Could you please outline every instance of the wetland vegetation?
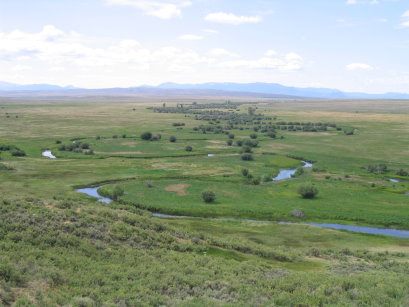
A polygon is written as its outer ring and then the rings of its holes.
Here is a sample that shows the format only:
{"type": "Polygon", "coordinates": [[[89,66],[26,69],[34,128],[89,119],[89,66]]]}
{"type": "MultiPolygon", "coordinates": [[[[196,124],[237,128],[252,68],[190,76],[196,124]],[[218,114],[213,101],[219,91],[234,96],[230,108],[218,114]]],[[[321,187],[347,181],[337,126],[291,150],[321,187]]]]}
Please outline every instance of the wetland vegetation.
{"type": "Polygon", "coordinates": [[[211,100],[198,97],[165,100],[134,96],[123,98],[32,99],[0,99],[1,115],[16,114],[2,117],[0,130],[0,306],[148,306],[250,306],[406,306],[409,301],[409,239],[314,227],[303,223],[334,224],[409,229],[409,179],[408,174],[409,114],[401,111],[402,101],[290,101],[259,99],[254,101],[238,98],[229,101],[211,100]],[[197,218],[168,219],[152,216],[152,212],[197,218]],[[102,196],[114,200],[102,202],[83,193],[90,190],[97,198],[96,187],[102,196]],[[281,180],[272,180],[287,169],[292,173],[281,180]]]}

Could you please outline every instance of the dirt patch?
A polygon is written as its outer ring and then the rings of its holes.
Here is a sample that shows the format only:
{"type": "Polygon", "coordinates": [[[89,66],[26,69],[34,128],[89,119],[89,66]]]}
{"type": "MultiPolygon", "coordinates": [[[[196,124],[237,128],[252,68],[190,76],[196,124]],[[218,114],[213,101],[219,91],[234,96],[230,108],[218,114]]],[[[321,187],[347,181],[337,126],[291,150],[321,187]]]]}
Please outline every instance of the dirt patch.
{"type": "Polygon", "coordinates": [[[165,188],[166,191],[175,192],[180,196],[184,196],[188,195],[187,191],[185,190],[191,185],[187,184],[173,184],[175,185],[170,185],[166,187],[165,188]]]}
{"type": "Polygon", "coordinates": [[[226,141],[216,140],[209,140],[206,142],[213,144],[224,144],[225,142],[226,141]]]}

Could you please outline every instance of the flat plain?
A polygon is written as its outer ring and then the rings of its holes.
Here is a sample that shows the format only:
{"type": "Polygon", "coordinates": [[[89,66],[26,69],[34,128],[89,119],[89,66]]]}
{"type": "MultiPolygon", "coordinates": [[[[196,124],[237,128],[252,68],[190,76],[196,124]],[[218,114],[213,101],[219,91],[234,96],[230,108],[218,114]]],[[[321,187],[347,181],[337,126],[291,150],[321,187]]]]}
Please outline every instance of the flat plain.
{"type": "Polygon", "coordinates": [[[408,282],[409,240],[320,228],[303,224],[307,222],[325,222],[356,225],[409,229],[409,162],[409,105],[408,101],[380,100],[283,100],[194,97],[130,97],[84,97],[20,99],[4,98],[0,100],[0,143],[3,147],[0,164],[1,221],[0,226],[0,305],[28,306],[32,304],[47,306],[70,304],[74,306],[126,306],[143,305],[198,306],[207,305],[234,306],[263,305],[403,306],[409,303],[408,282]],[[78,187],[101,186],[100,193],[111,197],[118,188],[124,192],[112,204],[103,204],[88,196],[75,192],[78,187]],[[304,199],[296,192],[301,184],[313,185],[319,192],[314,199],[304,199]],[[295,177],[280,181],[271,180],[283,169],[300,169],[295,177]],[[202,191],[215,192],[216,200],[208,204],[202,200],[202,191]],[[151,216],[151,212],[192,217],[165,219],[151,216]],[[51,150],[56,160],[41,156],[43,150],[51,150]],[[140,137],[146,131],[155,136],[146,141],[140,137]],[[310,161],[314,166],[304,169],[302,161],[310,161]],[[251,162],[242,158],[246,153],[252,156],[251,162]],[[18,148],[25,156],[12,155],[18,148]],[[252,176],[242,176],[244,168],[252,176]],[[295,224],[283,224],[279,221],[290,221],[295,224]]]}

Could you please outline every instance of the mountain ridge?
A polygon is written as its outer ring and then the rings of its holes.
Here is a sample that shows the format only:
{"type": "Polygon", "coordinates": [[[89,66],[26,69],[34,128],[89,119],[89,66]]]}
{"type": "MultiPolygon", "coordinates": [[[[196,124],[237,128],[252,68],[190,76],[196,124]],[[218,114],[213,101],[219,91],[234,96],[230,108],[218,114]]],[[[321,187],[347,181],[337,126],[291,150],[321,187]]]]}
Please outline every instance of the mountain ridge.
{"type": "Polygon", "coordinates": [[[121,95],[132,94],[163,95],[167,94],[172,95],[178,94],[187,95],[232,96],[250,96],[266,98],[311,98],[334,99],[409,99],[409,93],[397,93],[391,92],[380,94],[372,94],[360,92],[347,92],[336,89],[313,87],[299,87],[287,86],[276,83],[266,83],[262,82],[248,83],[220,82],[213,82],[194,84],[182,84],[170,82],[160,84],[156,86],[148,85],[121,88],[117,87],[111,88],[89,89],[80,88],[72,86],[61,86],[49,84],[31,84],[23,85],[0,81],[0,94],[11,94],[22,95],[30,93],[35,94],[47,93],[46,92],[64,95],[77,94],[81,93],[86,94],[117,94],[121,95]]]}

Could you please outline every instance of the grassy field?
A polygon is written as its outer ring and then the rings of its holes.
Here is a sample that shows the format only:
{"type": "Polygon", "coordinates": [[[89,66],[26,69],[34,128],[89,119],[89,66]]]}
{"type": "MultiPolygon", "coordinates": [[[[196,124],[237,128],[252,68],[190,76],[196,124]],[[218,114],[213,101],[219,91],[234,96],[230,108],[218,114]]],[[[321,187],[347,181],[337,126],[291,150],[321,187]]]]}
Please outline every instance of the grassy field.
{"type": "Polygon", "coordinates": [[[409,104],[405,101],[303,101],[235,100],[235,108],[224,108],[222,99],[147,97],[127,97],[20,99],[0,99],[0,145],[8,145],[13,149],[0,151],[0,305],[31,306],[133,306],[137,305],[202,306],[210,305],[231,306],[314,306],[321,305],[404,306],[409,302],[408,283],[409,240],[344,232],[297,224],[286,225],[273,222],[247,222],[204,219],[208,217],[231,217],[269,221],[330,222],[409,229],[409,177],[395,174],[400,168],[409,172],[409,104]],[[125,192],[113,204],[102,204],[87,196],[75,192],[76,187],[100,186],[103,195],[109,195],[119,186],[125,192]],[[281,123],[334,123],[324,131],[309,132],[279,127],[281,123]],[[276,182],[270,180],[282,170],[302,167],[302,159],[315,164],[294,178],[276,182]],[[320,191],[315,199],[302,199],[296,190],[303,183],[312,183],[320,191]],[[208,110],[230,119],[218,119],[200,109],[186,112],[194,100],[199,105],[216,104],[208,110]],[[162,219],[151,217],[149,211],[200,217],[191,219],[162,219]],[[200,195],[206,190],[212,190],[217,197],[213,203],[204,203],[200,195]],[[140,135],[147,130],[162,137],[157,140],[141,140],[140,135]],[[378,174],[367,171],[368,165],[386,165],[387,170],[378,174]],[[40,156],[44,149],[50,149],[57,159],[50,159],[40,156]],[[252,152],[253,161],[243,161],[241,157],[245,149],[252,152]],[[276,125],[274,139],[261,130],[276,125]],[[256,147],[237,146],[238,142],[257,141],[256,147]],[[296,208],[306,215],[298,218],[291,215],[296,208]],[[15,148],[25,152],[26,156],[12,156],[15,148]],[[87,144],[74,150],[60,150],[74,145],[87,144]],[[155,112],[151,107],[168,109],[168,113],[155,112]],[[248,119],[251,112],[259,115],[261,119],[248,119]],[[242,169],[247,169],[252,178],[243,176],[242,169]],[[399,183],[390,182],[390,178],[400,179],[399,183]],[[168,141],[174,135],[176,142],[168,141]]]}

